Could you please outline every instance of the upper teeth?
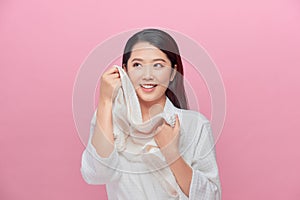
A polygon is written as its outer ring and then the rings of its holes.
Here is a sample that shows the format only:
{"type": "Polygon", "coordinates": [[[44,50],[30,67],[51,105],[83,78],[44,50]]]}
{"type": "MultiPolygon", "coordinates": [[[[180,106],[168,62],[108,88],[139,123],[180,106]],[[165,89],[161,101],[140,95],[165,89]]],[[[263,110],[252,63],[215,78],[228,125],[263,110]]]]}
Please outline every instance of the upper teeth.
{"type": "Polygon", "coordinates": [[[149,88],[153,88],[155,86],[153,85],[143,85],[141,86],[148,89],[149,88]]]}

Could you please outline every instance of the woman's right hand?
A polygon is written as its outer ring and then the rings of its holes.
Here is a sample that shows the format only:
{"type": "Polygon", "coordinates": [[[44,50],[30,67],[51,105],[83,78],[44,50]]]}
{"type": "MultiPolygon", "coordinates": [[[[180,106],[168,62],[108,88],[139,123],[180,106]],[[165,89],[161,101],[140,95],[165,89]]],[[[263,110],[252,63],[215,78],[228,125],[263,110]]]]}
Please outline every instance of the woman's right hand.
{"type": "Polygon", "coordinates": [[[108,69],[102,74],[100,84],[100,94],[99,101],[112,103],[117,94],[119,89],[121,85],[120,75],[118,70],[117,67],[114,66],[108,69]]]}

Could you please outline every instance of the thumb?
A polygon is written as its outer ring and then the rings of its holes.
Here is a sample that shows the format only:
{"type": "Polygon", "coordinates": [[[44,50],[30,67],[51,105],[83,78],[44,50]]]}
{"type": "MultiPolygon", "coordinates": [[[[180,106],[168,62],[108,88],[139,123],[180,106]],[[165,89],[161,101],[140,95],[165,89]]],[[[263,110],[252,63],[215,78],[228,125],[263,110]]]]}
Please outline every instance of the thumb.
{"type": "Polygon", "coordinates": [[[177,113],[175,119],[175,124],[174,129],[179,130],[180,128],[180,123],[179,118],[177,113]]]}
{"type": "Polygon", "coordinates": [[[162,129],[163,125],[159,125],[161,126],[158,126],[155,132],[157,135],[162,129]]]}

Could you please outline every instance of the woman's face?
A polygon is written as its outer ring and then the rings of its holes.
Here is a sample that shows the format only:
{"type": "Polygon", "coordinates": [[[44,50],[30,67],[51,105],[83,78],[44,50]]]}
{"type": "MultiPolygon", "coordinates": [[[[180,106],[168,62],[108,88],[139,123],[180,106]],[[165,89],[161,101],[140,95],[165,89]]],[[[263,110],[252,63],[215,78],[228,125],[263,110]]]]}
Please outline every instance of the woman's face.
{"type": "Polygon", "coordinates": [[[127,71],[128,75],[132,82],[136,90],[137,95],[141,104],[144,103],[149,104],[161,103],[165,98],[165,92],[169,84],[174,78],[176,71],[171,68],[171,62],[168,58],[166,54],[156,47],[146,42],[139,42],[133,46],[132,50],[131,55],[127,63],[127,71]]]}

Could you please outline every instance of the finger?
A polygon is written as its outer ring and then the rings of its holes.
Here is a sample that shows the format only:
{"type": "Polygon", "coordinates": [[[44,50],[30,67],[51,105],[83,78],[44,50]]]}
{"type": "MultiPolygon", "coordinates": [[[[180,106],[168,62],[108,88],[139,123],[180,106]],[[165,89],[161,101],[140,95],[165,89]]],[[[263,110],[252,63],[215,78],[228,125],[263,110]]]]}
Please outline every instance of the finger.
{"type": "Polygon", "coordinates": [[[180,128],[180,123],[179,118],[177,113],[175,119],[175,124],[174,129],[179,130],[180,128]]]}
{"type": "Polygon", "coordinates": [[[114,74],[110,74],[109,77],[113,79],[119,79],[120,78],[120,74],[118,73],[112,73],[114,74]]]}
{"type": "Polygon", "coordinates": [[[159,126],[157,129],[157,133],[161,132],[162,128],[163,130],[163,125],[159,126]]]}
{"type": "Polygon", "coordinates": [[[111,74],[118,73],[119,72],[117,67],[115,66],[113,66],[106,71],[107,74],[111,74]]]}
{"type": "Polygon", "coordinates": [[[117,95],[121,86],[121,81],[119,80],[120,81],[115,81],[113,84],[113,94],[112,92],[113,98],[112,96],[113,100],[117,95]]]}
{"type": "Polygon", "coordinates": [[[115,81],[114,79],[112,83],[111,83],[113,88],[116,90],[118,90],[121,86],[121,82],[119,78],[119,80],[115,79],[115,81]]]}
{"type": "Polygon", "coordinates": [[[158,147],[160,148],[159,139],[157,138],[157,134],[156,136],[155,134],[154,139],[158,147]]]}
{"type": "Polygon", "coordinates": [[[116,87],[118,90],[121,86],[121,83],[120,78],[119,80],[117,80],[116,87]]]}
{"type": "Polygon", "coordinates": [[[102,76],[102,78],[105,82],[110,83],[112,83],[117,80],[120,80],[120,78],[118,74],[110,74],[108,75],[106,74],[102,76]]]}
{"type": "Polygon", "coordinates": [[[163,125],[159,125],[161,126],[158,126],[155,132],[156,135],[161,132],[162,128],[163,130],[163,125]]]}

